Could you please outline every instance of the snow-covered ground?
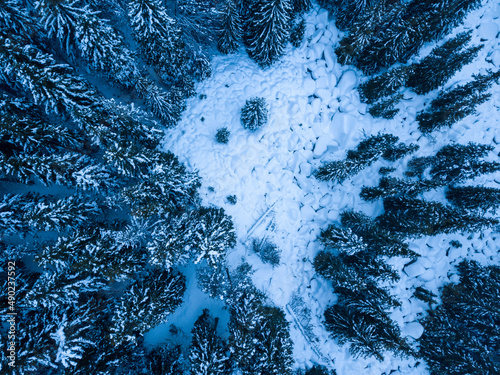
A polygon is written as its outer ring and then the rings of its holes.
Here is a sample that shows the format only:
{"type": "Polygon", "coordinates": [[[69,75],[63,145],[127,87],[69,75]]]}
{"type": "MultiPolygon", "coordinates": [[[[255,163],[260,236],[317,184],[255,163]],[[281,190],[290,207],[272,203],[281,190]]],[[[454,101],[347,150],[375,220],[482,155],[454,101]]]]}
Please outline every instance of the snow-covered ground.
{"type": "MultiPolygon", "coordinates": [[[[228,263],[234,268],[243,258],[255,268],[254,282],[276,305],[284,308],[292,325],[291,331],[295,346],[294,353],[297,366],[308,366],[316,362],[327,364],[330,358],[338,374],[428,374],[424,364],[397,358],[388,353],[385,360],[352,358],[346,346],[340,346],[330,338],[321,323],[324,310],[334,300],[331,285],[314,273],[312,262],[320,247],[316,239],[322,229],[339,219],[339,214],[346,209],[360,210],[372,216],[382,213],[382,203],[366,203],[359,198],[360,187],[378,185],[378,168],[390,164],[381,160],[341,185],[318,181],[310,173],[325,161],[344,158],[346,150],[353,148],[365,137],[382,131],[396,135],[405,143],[416,143],[421,147],[416,156],[430,155],[449,142],[466,143],[470,141],[495,145],[494,156],[500,152],[500,86],[492,87],[492,98],[477,109],[480,115],[469,117],[453,126],[424,136],[418,131],[414,115],[436,96],[437,90],[422,98],[408,90],[399,106],[400,112],[393,121],[374,119],[367,113],[367,106],[360,102],[356,87],[364,78],[354,67],[340,66],[333,51],[341,36],[326,12],[317,7],[307,15],[306,40],[300,48],[290,48],[280,62],[263,71],[250,60],[242,48],[237,54],[214,57],[213,76],[197,86],[198,97],[190,99],[182,120],[176,128],[168,131],[164,147],[174,152],[188,167],[198,170],[203,180],[201,191],[204,205],[223,206],[233,219],[239,240],[237,247],[228,254],[228,263]],[[246,100],[255,96],[264,97],[269,105],[269,122],[256,132],[244,129],[240,121],[241,110],[246,100]],[[287,305],[294,291],[301,296],[312,313],[313,338],[307,341],[296,325],[287,305]],[[249,238],[268,236],[281,250],[281,264],[275,268],[263,263],[251,249],[249,238]],[[215,142],[216,130],[225,126],[231,133],[228,145],[215,142]],[[235,194],[238,202],[233,206],[225,198],[235,194]]],[[[440,286],[455,279],[453,266],[460,258],[471,257],[485,264],[499,264],[500,241],[497,234],[487,231],[482,234],[424,237],[410,241],[412,249],[422,255],[417,262],[401,270],[408,260],[396,259],[389,261],[401,271],[401,281],[391,287],[404,304],[392,314],[407,336],[420,337],[422,327],[418,322],[427,306],[411,296],[415,286],[423,286],[437,294],[440,286]],[[451,239],[458,239],[463,246],[457,249],[448,245],[451,239]]],[[[480,9],[471,13],[464,24],[455,31],[474,29],[472,44],[485,43],[476,61],[466,67],[447,83],[445,87],[470,80],[471,74],[500,69],[500,6],[496,0],[490,0],[480,9]]],[[[223,316],[228,312],[216,312],[221,303],[211,302],[198,291],[189,289],[181,315],[188,331],[206,302],[216,315],[223,316]]],[[[499,187],[500,174],[478,177],[473,183],[499,187]]],[[[150,333],[150,341],[161,341],[168,323],[150,333]]],[[[397,162],[396,176],[401,176],[411,155],[397,162]]],[[[444,201],[443,190],[425,194],[428,199],[444,201]]],[[[427,54],[434,45],[428,45],[422,51],[427,54]]]]}

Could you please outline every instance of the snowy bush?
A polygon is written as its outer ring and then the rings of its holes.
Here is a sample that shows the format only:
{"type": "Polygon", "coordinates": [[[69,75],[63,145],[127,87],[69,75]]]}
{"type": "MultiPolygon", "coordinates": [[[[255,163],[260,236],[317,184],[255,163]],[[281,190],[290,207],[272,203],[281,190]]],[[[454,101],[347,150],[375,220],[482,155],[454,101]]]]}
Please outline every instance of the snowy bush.
{"type": "Polygon", "coordinates": [[[245,128],[254,131],[259,128],[267,122],[268,112],[267,104],[264,98],[255,97],[246,101],[246,102],[241,112],[241,121],[244,127],[245,128]]]}
{"type": "Polygon", "coordinates": [[[257,239],[253,239],[252,244],[253,249],[259,256],[264,263],[270,263],[273,267],[279,265],[280,261],[281,250],[277,246],[271,242],[265,239],[261,240],[257,239]]]}
{"type": "Polygon", "coordinates": [[[227,144],[229,140],[230,132],[226,127],[224,127],[218,129],[215,136],[217,142],[223,144],[227,144]]]}

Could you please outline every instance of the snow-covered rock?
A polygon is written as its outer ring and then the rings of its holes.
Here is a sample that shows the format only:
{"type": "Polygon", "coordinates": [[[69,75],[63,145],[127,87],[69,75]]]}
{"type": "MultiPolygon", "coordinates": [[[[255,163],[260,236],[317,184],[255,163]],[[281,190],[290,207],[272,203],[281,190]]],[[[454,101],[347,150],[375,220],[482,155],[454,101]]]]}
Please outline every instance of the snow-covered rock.
{"type": "Polygon", "coordinates": [[[314,155],[315,157],[319,157],[325,153],[330,142],[330,138],[326,136],[320,136],[317,141],[314,148],[314,155]]]}
{"type": "Polygon", "coordinates": [[[404,268],[404,272],[409,276],[407,277],[413,278],[421,275],[425,273],[426,269],[425,268],[422,264],[417,261],[417,262],[414,263],[404,268]]]}
{"type": "Polygon", "coordinates": [[[424,328],[420,323],[416,322],[412,322],[407,324],[402,328],[402,332],[403,336],[409,336],[415,339],[419,339],[422,335],[424,331],[424,328]]]}
{"type": "Polygon", "coordinates": [[[348,70],[343,73],[343,74],[340,79],[337,86],[339,90],[340,95],[344,95],[350,92],[357,84],[357,77],[356,73],[352,70],[348,70]]]}
{"type": "Polygon", "coordinates": [[[499,30],[499,26],[495,23],[491,22],[487,22],[480,25],[478,31],[479,37],[483,40],[490,40],[494,39],[498,36],[499,30]]]}
{"type": "Polygon", "coordinates": [[[313,95],[315,90],[316,90],[316,84],[314,80],[310,77],[306,77],[303,82],[302,85],[304,91],[307,96],[312,95],[313,95]]]}
{"type": "Polygon", "coordinates": [[[490,62],[497,67],[500,67],[500,49],[498,49],[489,54],[488,59],[489,63],[490,62]]]}
{"type": "Polygon", "coordinates": [[[317,22],[322,24],[327,25],[329,22],[328,15],[328,11],[324,9],[322,9],[318,14],[317,18],[317,22]]]}

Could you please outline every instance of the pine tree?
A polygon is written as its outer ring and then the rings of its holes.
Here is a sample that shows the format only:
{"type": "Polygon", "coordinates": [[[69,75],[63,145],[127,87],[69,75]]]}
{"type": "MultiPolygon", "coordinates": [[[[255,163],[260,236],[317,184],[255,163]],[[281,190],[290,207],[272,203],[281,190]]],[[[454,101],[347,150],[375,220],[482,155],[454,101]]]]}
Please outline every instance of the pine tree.
{"type": "Polygon", "coordinates": [[[427,109],[417,114],[416,120],[419,124],[419,129],[424,133],[428,133],[446,126],[450,127],[457,122],[469,115],[475,113],[476,107],[489,99],[492,95],[484,92],[500,79],[500,71],[494,73],[490,73],[486,75],[478,75],[474,76],[474,80],[464,85],[460,85],[455,88],[441,91],[436,99],[433,100],[427,109]]]}
{"type": "Polygon", "coordinates": [[[399,109],[395,107],[403,97],[403,94],[395,94],[395,95],[374,104],[370,107],[368,111],[372,116],[376,118],[393,119],[399,111],[399,109]]]}
{"type": "Polygon", "coordinates": [[[463,213],[449,206],[446,206],[438,202],[427,202],[422,200],[397,197],[384,198],[384,206],[385,212],[377,218],[378,223],[385,229],[410,235],[435,235],[441,233],[451,233],[457,231],[464,231],[473,232],[498,224],[499,220],[463,213]]]}
{"type": "Polygon", "coordinates": [[[464,49],[465,45],[470,42],[472,35],[472,31],[460,33],[455,37],[447,41],[441,46],[434,48],[429,55],[411,66],[411,72],[406,82],[406,86],[412,88],[418,94],[425,94],[441,86],[458,71],[465,65],[469,64],[477,55],[483,46],[477,46],[464,49]]]}
{"type": "Polygon", "coordinates": [[[199,217],[198,225],[194,234],[195,264],[199,263],[202,259],[206,259],[209,265],[216,266],[223,258],[226,251],[236,245],[236,238],[234,226],[231,220],[231,217],[227,216],[222,208],[207,208],[203,207],[198,210],[199,217]]]}
{"type": "Polygon", "coordinates": [[[431,373],[448,374],[497,374],[500,370],[500,365],[498,358],[500,330],[500,308],[498,294],[500,283],[500,269],[496,266],[482,267],[475,261],[464,260],[457,266],[460,276],[460,282],[456,284],[448,284],[442,289],[441,296],[442,304],[429,311],[429,315],[423,322],[425,329],[420,341],[420,354],[426,361],[431,373]]]}
{"type": "Polygon", "coordinates": [[[186,288],[186,279],[182,274],[164,270],[158,268],[154,268],[149,271],[148,275],[134,283],[124,292],[114,313],[110,330],[110,339],[115,343],[120,343],[123,341],[135,341],[147,331],[166,321],[167,316],[171,314],[182,302],[183,295],[186,288]]]}
{"type": "Polygon", "coordinates": [[[44,196],[37,194],[28,193],[14,195],[10,194],[4,195],[0,200],[0,232],[4,235],[18,233],[22,235],[26,233],[40,231],[61,231],[68,228],[83,225],[87,220],[91,219],[101,212],[96,203],[91,201],[88,197],[80,195],[73,195],[66,198],[58,199],[52,196],[44,196]]]}
{"type": "Polygon", "coordinates": [[[496,210],[500,205],[500,189],[481,186],[449,186],[446,191],[446,199],[455,206],[458,207],[471,210],[479,209],[483,211],[496,210]]]}
{"type": "Polygon", "coordinates": [[[108,280],[122,280],[133,275],[144,267],[146,262],[145,251],[139,242],[133,241],[124,241],[123,232],[105,229],[101,222],[101,228],[97,227],[81,228],[67,237],[60,237],[54,245],[45,247],[35,257],[38,264],[43,267],[53,267],[61,274],[65,273],[88,274],[108,280]]]}
{"type": "Polygon", "coordinates": [[[291,9],[292,11],[290,0],[252,0],[249,6],[248,18],[246,22],[244,38],[249,56],[257,62],[262,67],[268,67],[278,60],[283,55],[286,44],[289,39],[289,28],[291,9]]]}
{"type": "Polygon", "coordinates": [[[426,180],[414,181],[385,176],[381,178],[377,187],[363,187],[360,193],[361,198],[366,201],[374,201],[380,198],[393,196],[410,197],[414,197],[426,191],[435,189],[442,185],[440,182],[432,180],[426,180]]]}
{"type": "Polygon", "coordinates": [[[182,38],[181,31],[176,21],[168,15],[167,10],[161,1],[157,0],[133,0],[128,3],[130,22],[135,36],[148,63],[152,64],[158,68],[163,79],[167,82],[174,82],[181,74],[185,73],[187,66],[188,58],[182,38]]]}
{"type": "Polygon", "coordinates": [[[225,343],[217,336],[216,331],[218,322],[218,318],[215,319],[210,316],[208,309],[204,309],[202,314],[196,321],[192,331],[192,340],[189,355],[191,366],[190,375],[228,375],[232,373],[230,367],[225,343]]]}
{"type": "Polygon", "coordinates": [[[315,178],[326,181],[331,180],[341,183],[346,179],[353,176],[376,161],[379,157],[383,156],[390,158],[392,154],[390,150],[394,148],[397,141],[398,137],[388,134],[380,134],[372,136],[361,142],[358,145],[355,150],[348,150],[346,160],[340,161],[334,161],[326,164],[317,169],[314,173],[315,178]]]}
{"type": "Polygon", "coordinates": [[[401,87],[404,87],[411,72],[411,68],[407,66],[401,66],[399,67],[393,68],[382,74],[371,78],[358,86],[358,91],[362,100],[367,103],[371,104],[375,103],[378,99],[395,94],[401,87]]]}
{"type": "Polygon", "coordinates": [[[218,42],[218,48],[221,53],[228,54],[236,51],[238,47],[238,42],[242,36],[242,32],[241,17],[239,13],[236,0],[225,0],[221,14],[221,30],[218,42]]]}
{"type": "Polygon", "coordinates": [[[250,130],[255,131],[266,123],[268,119],[268,107],[266,102],[264,98],[255,97],[246,101],[244,106],[241,111],[241,121],[244,127],[250,130]]]}
{"type": "Polygon", "coordinates": [[[479,159],[486,157],[488,153],[493,150],[493,146],[478,144],[471,142],[465,145],[453,144],[445,146],[438,151],[435,156],[430,159],[432,166],[430,170],[430,174],[433,180],[439,181],[443,183],[456,183],[479,176],[483,174],[490,173],[500,170],[500,163],[496,162],[490,162],[479,159]]]}
{"type": "Polygon", "coordinates": [[[86,4],[80,4],[76,1],[64,3],[47,0],[39,0],[37,4],[37,10],[40,16],[40,20],[51,37],[55,37],[60,41],[63,48],[70,54],[75,50],[83,57],[91,69],[97,72],[111,72],[110,78],[117,83],[129,88],[133,86],[138,77],[139,70],[130,51],[126,48],[122,36],[105,20],[99,17],[99,12],[91,9],[86,4]]]}
{"type": "MultiPolygon", "coordinates": [[[[452,28],[460,23],[468,12],[478,5],[480,1],[440,0],[431,0],[425,1],[413,0],[409,2],[403,1],[388,2],[382,1],[374,1],[356,16],[356,12],[349,13],[345,20],[353,19],[354,23],[341,20],[340,26],[349,29],[349,34],[340,41],[340,46],[335,50],[340,62],[344,64],[354,64],[366,74],[373,74],[398,62],[404,63],[422,47],[425,43],[436,40],[450,32],[452,28]]],[[[351,2],[355,6],[366,2],[351,2]]]]}
{"type": "Polygon", "coordinates": [[[171,347],[166,345],[162,345],[154,348],[148,355],[148,370],[151,375],[183,375],[184,373],[182,361],[183,360],[180,346],[171,347]]]}

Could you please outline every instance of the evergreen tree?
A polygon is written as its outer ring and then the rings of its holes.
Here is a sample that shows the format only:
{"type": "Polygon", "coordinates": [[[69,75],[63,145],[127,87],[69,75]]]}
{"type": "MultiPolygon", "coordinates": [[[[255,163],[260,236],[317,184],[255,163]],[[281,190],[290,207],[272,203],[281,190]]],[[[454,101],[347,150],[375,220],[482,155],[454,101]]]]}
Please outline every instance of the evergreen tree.
{"type": "Polygon", "coordinates": [[[183,295],[186,288],[186,282],[185,278],[182,274],[164,270],[158,268],[154,268],[149,271],[148,275],[134,283],[124,292],[114,313],[110,330],[110,339],[115,343],[120,343],[123,341],[135,341],[147,331],[166,321],[167,316],[171,314],[182,302],[183,295]]]}
{"type": "Polygon", "coordinates": [[[458,71],[465,65],[469,64],[477,55],[483,46],[477,46],[464,49],[465,45],[471,40],[472,32],[462,32],[455,37],[447,41],[441,46],[434,48],[429,55],[424,58],[419,62],[411,66],[411,72],[406,82],[406,86],[412,88],[418,94],[425,94],[441,86],[458,71]]]}
{"type": "Polygon", "coordinates": [[[238,47],[238,42],[242,36],[241,16],[240,16],[236,0],[225,0],[221,14],[221,30],[218,41],[218,48],[221,53],[228,54],[236,51],[238,47]]]}
{"type": "Polygon", "coordinates": [[[492,375],[500,372],[500,364],[498,360],[498,354],[500,350],[500,308],[498,292],[500,288],[500,270],[498,266],[482,267],[475,261],[463,260],[458,266],[461,281],[457,284],[448,284],[442,289],[441,296],[442,304],[429,311],[429,315],[423,322],[425,330],[420,340],[420,354],[425,359],[432,374],[457,374],[492,375]]]}
{"type": "Polygon", "coordinates": [[[378,223],[385,229],[410,235],[435,235],[441,233],[451,233],[457,231],[467,231],[474,232],[486,227],[490,227],[499,223],[496,219],[482,217],[463,213],[449,206],[446,206],[438,202],[427,202],[422,200],[398,197],[390,197],[384,199],[384,206],[385,212],[377,218],[378,223]]]}
{"type": "Polygon", "coordinates": [[[209,265],[216,266],[222,260],[226,250],[233,248],[236,244],[236,238],[234,226],[230,217],[225,214],[224,209],[208,208],[203,207],[198,210],[199,216],[198,225],[194,234],[194,242],[195,254],[194,264],[200,263],[202,259],[206,259],[209,265]]]}
{"type": "Polygon", "coordinates": [[[268,67],[278,60],[283,55],[286,44],[289,39],[289,29],[290,17],[292,9],[290,0],[252,0],[249,6],[248,18],[246,22],[244,38],[249,56],[257,62],[262,67],[268,67]]]}
{"type": "Polygon", "coordinates": [[[217,336],[216,331],[218,322],[218,318],[214,319],[210,316],[208,309],[204,309],[202,314],[197,320],[192,331],[192,340],[189,355],[191,366],[190,375],[228,375],[232,373],[228,359],[226,344],[217,336]]]}
{"type": "Polygon", "coordinates": [[[128,13],[134,34],[148,63],[158,67],[160,73],[166,82],[173,82],[186,71],[188,58],[182,38],[181,30],[178,26],[176,21],[168,15],[167,10],[161,1],[157,0],[133,0],[128,3],[129,11],[128,13]]]}
{"type": "Polygon", "coordinates": [[[183,375],[184,373],[182,362],[182,354],[180,346],[171,347],[166,345],[162,345],[154,348],[148,355],[148,370],[151,375],[183,375]]]}
{"type": "Polygon", "coordinates": [[[0,200],[0,232],[4,235],[18,233],[22,235],[29,232],[44,231],[61,231],[68,228],[82,225],[88,220],[100,213],[98,205],[85,196],[79,195],[73,195],[66,198],[57,199],[52,196],[42,196],[38,194],[27,193],[14,195],[10,194],[4,195],[0,200]]]}
{"type": "Polygon", "coordinates": [[[411,67],[405,66],[401,66],[399,67],[393,68],[382,74],[371,78],[358,86],[358,91],[362,100],[367,103],[371,104],[375,103],[378,99],[395,94],[401,87],[404,87],[411,73],[411,67]]]}
{"type": "Polygon", "coordinates": [[[246,101],[244,106],[241,111],[241,121],[244,127],[250,130],[255,131],[266,123],[268,119],[268,107],[266,102],[264,98],[255,97],[246,101]]]}
{"type": "Polygon", "coordinates": [[[101,222],[101,228],[97,227],[81,228],[67,237],[60,237],[54,245],[45,247],[36,255],[36,262],[43,267],[54,267],[60,274],[88,274],[108,280],[122,280],[133,275],[146,265],[145,252],[140,243],[135,239],[131,241],[124,240],[123,232],[104,228],[101,222]]]}
{"type": "Polygon", "coordinates": [[[385,176],[381,178],[377,187],[363,187],[360,193],[360,197],[364,200],[369,201],[374,201],[380,198],[393,196],[414,197],[426,191],[432,190],[442,185],[440,182],[432,180],[426,180],[414,181],[385,176]]]}
{"type": "Polygon", "coordinates": [[[403,94],[396,94],[380,102],[376,103],[370,107],[368,111],[373,117],[380,118],[389,119],[393,119],[400,110],[395,107],[403,97],[403,94]]]}
{"type": "Polygon", "coordinates": [[[500,189],[481,186],[449,186],[446,191],[446,199],[455,206],[458,207],[471,210],[478,209],[485,211],[492,210],[496,210],[500,205],[500,189]]]}
{"type": "Polygon", "coordinates": [[[435,156],[430,159],[432,166],[430,170],[430,174],[433,180],[439,181],[443,183],[456,183],[467,179],[471,179],[480,175],[494,172],[500,170],[500,163],[496,162],[490,162],[479,159],[486,157],[488,153],[493,150],[493,146],[478,144],[470,142],[466,145],[452,144],[445,146],[438,151],[435,156]]]}
{"type": "MultiPolygon", "coordinates": [[[[398,62],[404,63],[422,47],[425,43],[436,40],[450,32],[452,28],[460,23],[468,12],[479,5],[480,1],[442,0],[431,0],[425,1],[414,0],[410,1],[396,1],[392,2],[378,1],[370,2],[370,6],[356,16],[354,22],[341,22],[341,27],[349,28],[349,34],[340,41],[340,45],[336,50],[340,62],[344,64],[354,64],[366,74],[373,74],[398,62]]],[[[366,2],[352,2],[355,7],[366,2]]],[[[350,16],[357,14],[353,12],[350,16]]]]}
{"type": "Polygon", "coordinates": [[[478,75],[474,76],[474,80],[464,85],[460,85],[455,88],[441,91],[436,99],[433,100],[427,109],[417,114],[416,120],[418,121],[420,130],[424,133],[428,133],[446,126],[450,127],[455,123],[469,115],[475,113],[475,108],[489,99],[492,95],[484,92],[500,79],[500,71],[494,73],[490,73],[486,75],[478,75]]]}
{"type": "Polygon", "coordinates": [[[317,169],[314,173],[315,177],[321,180],[332,180],[341,183],[346,179],[353,176],[376,161],[378,158],[382,157],[390,159],[394,159],[394,155],[403,155],[402,149],[400,145],[396,146],[398,137],[388,134],[380,134],[372,136],[361,142],[358,145],[355,150],[348,150],[346,160],[340,161],[334,161],[326,164],[317,169]]]}

